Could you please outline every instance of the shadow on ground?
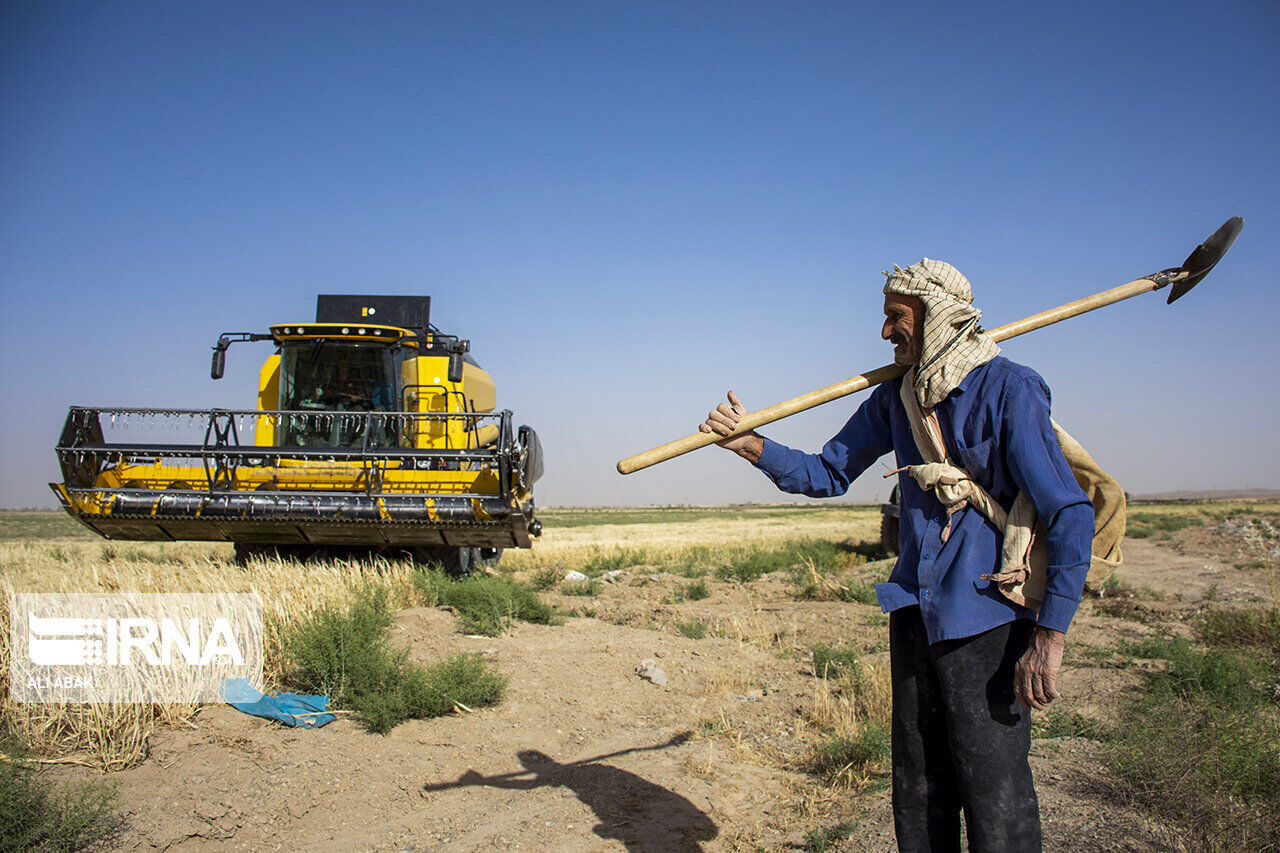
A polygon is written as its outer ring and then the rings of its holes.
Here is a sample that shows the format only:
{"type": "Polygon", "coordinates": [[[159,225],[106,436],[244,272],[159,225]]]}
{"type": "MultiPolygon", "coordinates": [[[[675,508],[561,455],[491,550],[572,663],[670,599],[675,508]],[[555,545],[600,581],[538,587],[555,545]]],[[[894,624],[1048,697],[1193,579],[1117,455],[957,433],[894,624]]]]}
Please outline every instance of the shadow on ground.
{"type": "Polygon", "coordinates": [[[702,843],[718,836],[719,828],[708,816],[685,797],[630,772],[601,762],[628,753],[666,748],[683,744],[691,735],[683,733],[662,744],[625,750],[562,764],[538,750],[522,750],[516,754],[524,769],[516,772],[486,776],[471,769],[454,782],[428,783],[422,787],[424,791],[439,791],[463,787],[478,786],[512,790],[530,790],[550,786],[561,786],[572,790],[580,801],[592,809],[598,821],[592,832],[603,839],[616,839],[632,853],[696,853],[703,850],[702,843]]]}

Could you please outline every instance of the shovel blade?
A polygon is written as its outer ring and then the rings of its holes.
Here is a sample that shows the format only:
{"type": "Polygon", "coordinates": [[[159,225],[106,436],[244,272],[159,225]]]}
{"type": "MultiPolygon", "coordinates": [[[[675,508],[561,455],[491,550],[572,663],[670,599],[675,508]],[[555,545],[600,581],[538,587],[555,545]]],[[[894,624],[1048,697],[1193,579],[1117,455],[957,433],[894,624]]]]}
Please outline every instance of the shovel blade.
{"type": "Polygon", "coordinates": [[[1167,304],[1171,304],[1189,291],[1207,275],[1232,245],[1242,229],[1243,221],[1239,215],[1228,220],[1189,255],[1181,267],[1182,272],[1187,273],[1187,277],[1176,282],[1172,285],[1167,304]]]}

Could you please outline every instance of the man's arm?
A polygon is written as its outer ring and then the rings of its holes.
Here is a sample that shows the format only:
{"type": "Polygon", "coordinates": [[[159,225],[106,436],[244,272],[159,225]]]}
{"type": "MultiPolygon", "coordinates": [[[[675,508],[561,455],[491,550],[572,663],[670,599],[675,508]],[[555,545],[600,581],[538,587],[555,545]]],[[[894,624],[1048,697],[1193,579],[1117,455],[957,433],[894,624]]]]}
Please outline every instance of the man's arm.
{"type": "Polygon", "coordinates": [[[1046,530],[1047,571],[1046,588],[1030,648],[1019,662],[1015,675],[1015,686],[1020,700],[1029,707],[1042,709],[1059,696],[1056,680],[1065,647],[1065,634],[1082,597],[1084,581],[1090,565],[1094,521],[1093,506],[1079,486],[1057,442],[1050,419],[1048,391],[1038,379],[1025,379],[1010,389],[1005,400],[1003,426],[1007,460],[1015,483],[1030,497],[1046,530]]]}
{"type": "MultiPolygon", "coordinates": [[[[892,449],[892,436],[889,419],[890,389],[895,383],[886,383],[877,387],[836,436],[831,439],[819,454],[810,454],[787,447],[751,431],[717,443],[748,460],[761,470],[783,491],[817,497],[826,497],[844,494],[850,483],[876,460],[892,449]]],[[[728,436],[747,412],[735,395],[730,391],[729,401],[711,412],[699,429],[704,432],[728,436]]]]}

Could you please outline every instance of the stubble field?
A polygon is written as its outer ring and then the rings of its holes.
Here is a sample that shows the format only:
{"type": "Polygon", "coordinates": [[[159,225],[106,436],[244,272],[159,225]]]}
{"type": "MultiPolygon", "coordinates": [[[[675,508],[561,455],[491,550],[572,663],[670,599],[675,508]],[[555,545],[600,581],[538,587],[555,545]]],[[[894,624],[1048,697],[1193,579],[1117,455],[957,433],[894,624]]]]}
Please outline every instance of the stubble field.
{"type": "MultiPolygon", "coordinates": [[[[406,564],[345,562],[304,565],[264,560],[243,569],[232,564],[229,545],[104,543],[55,513],[0,513],[0,593],[72,591],[256,591],[265,603],[267,680],[275,690],[298,686],[298,629],[383,595],[397,678],[449,659],[476,661],[506,685],[483,702],[452,701],[441,716],[403,720],[363,695],[321,730],[291,729],[220,706],[4,706],[5,785],[44,784],[49,797],[32,806],[50,826],[89,815],[65,849],[102,835],[113,850],[318,849],[425,850],[893,850],[887,783],[887,623],[871,591],[893,565],[880,551],[878,508],[819,503],[809,506],[543,511],[546,532],[533,551],[508,552],[481,584],[462,585],[406,564]],[[71,807],[57,798],[68,789],[82,792],[71,807]],[[646,662],[664,684],[636,674],[646,662]],[[115,795],[85,801],[107,785],[115,795]]],[[[1280,625],[1275,604],[1280,506],[1274,503],[1133,505],[1125,564],[1107,588],[1088,595],[1068,638],[1062,701],[1036,719],[1033,758],[1049,850],[1268,849],[1280,844],[1280,625]]],[[[0,648],[8,664],[7,607],[0,648]]]]}

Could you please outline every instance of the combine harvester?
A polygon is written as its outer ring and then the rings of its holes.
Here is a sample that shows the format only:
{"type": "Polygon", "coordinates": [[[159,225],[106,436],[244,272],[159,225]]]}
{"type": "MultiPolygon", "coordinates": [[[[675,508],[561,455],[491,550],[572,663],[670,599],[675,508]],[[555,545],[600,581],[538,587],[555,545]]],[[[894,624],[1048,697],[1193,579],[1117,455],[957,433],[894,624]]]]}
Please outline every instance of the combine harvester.
{"type": "Polygon", "coordinates": [[[214,347],[212,378],[222,378],[227,348],[235,341],[271,341],[276,348],[261,367],[256,411],[71,407],[56,448],[64,482],[50,485],[69,514],[107,539],[231,541],[239,562],[261,553],[301,559],[374,553],[440,563],[455,574],[465,574],[479,562],[496,560],[504,547],[529,547],[542,528],[535,516],[532,487],[544,468],[537,434],[527,426],[514,427],[510,410],[496,411],[495,384],[469,355],[469,341],[442,333],[429,323],[430,297],[320,295],[315,321],[271,326],[269,333],[225,333],[214,347]],[[131,440],[128,434],[146,432],[150,441],[131,440]]]}

